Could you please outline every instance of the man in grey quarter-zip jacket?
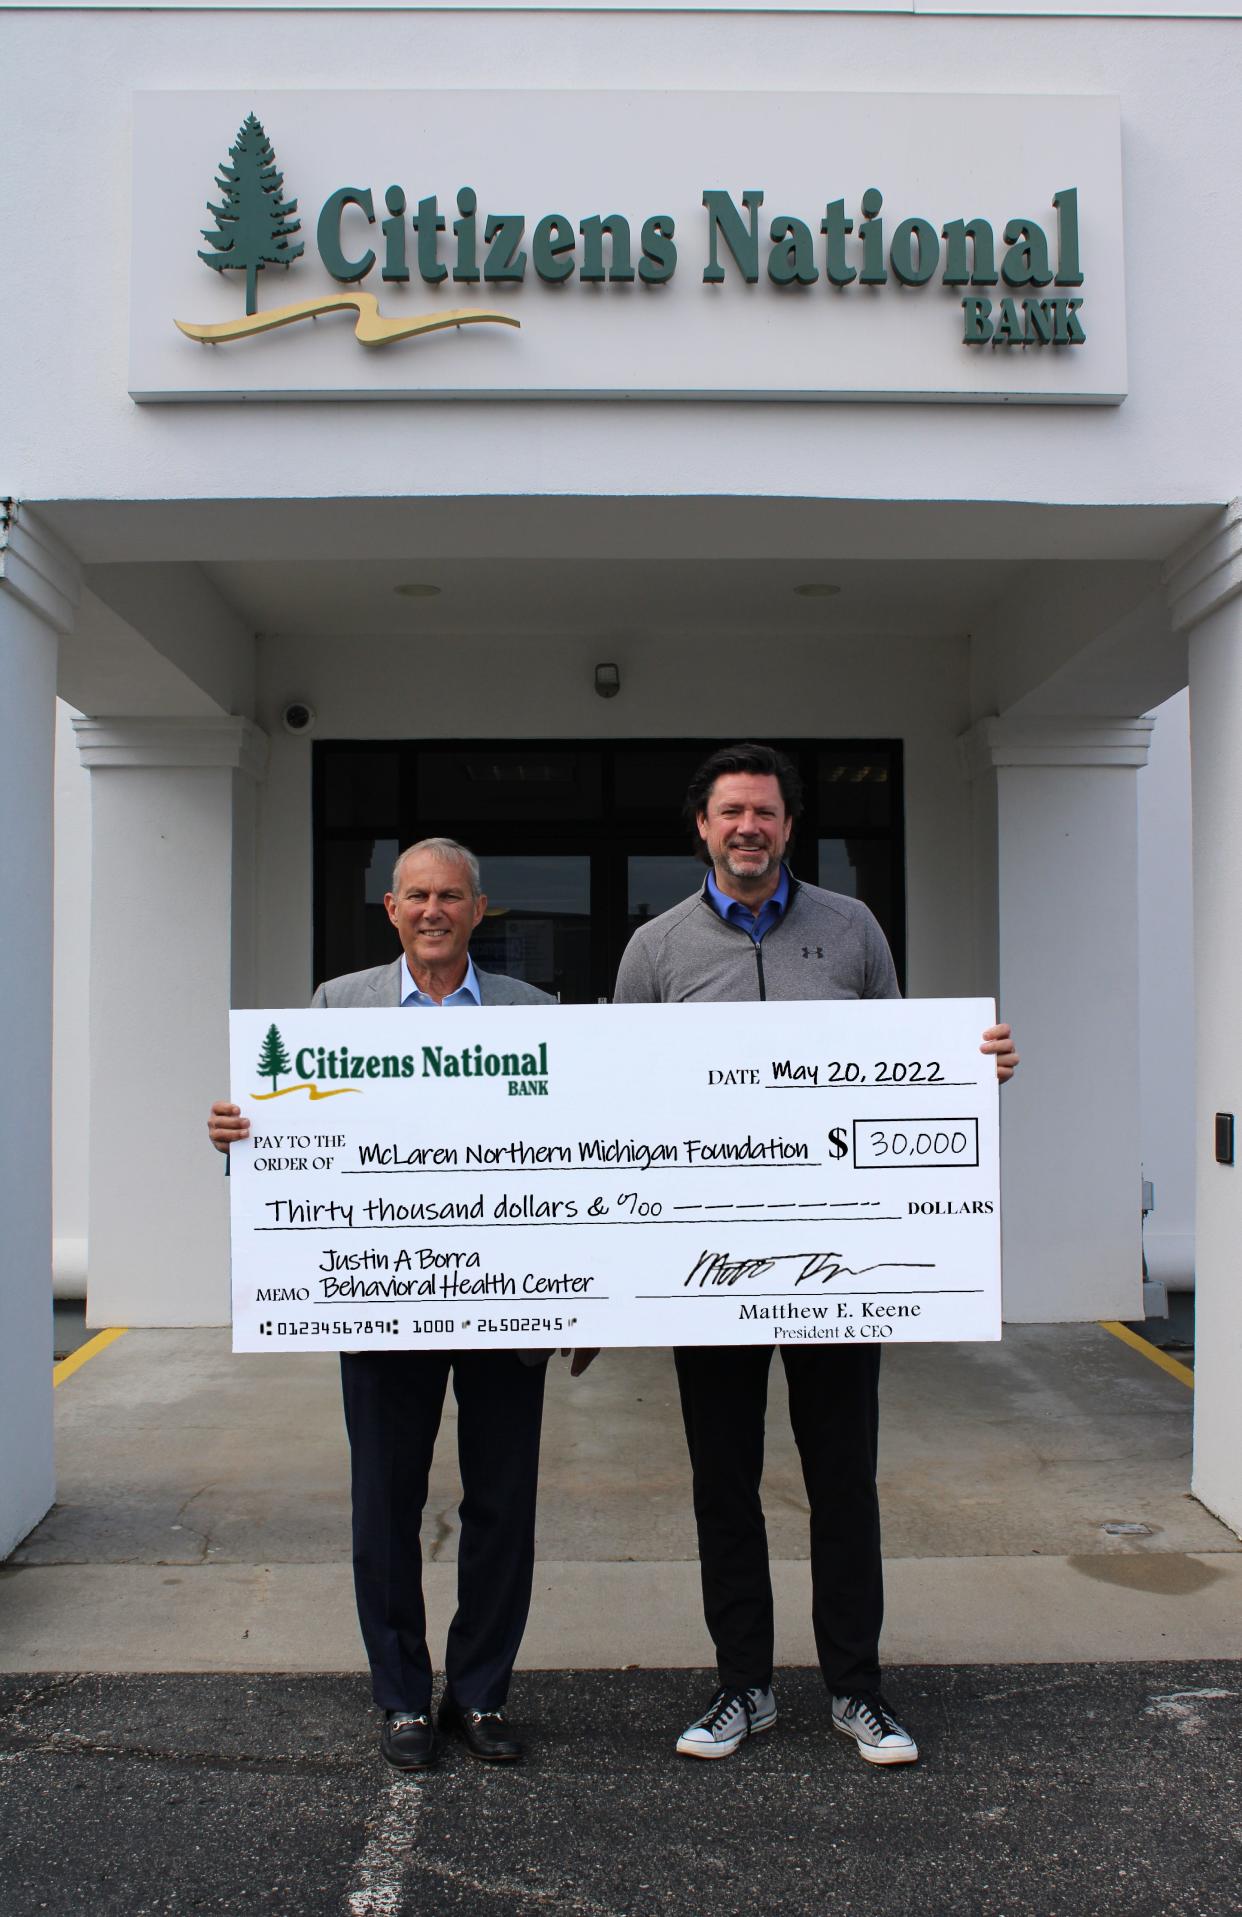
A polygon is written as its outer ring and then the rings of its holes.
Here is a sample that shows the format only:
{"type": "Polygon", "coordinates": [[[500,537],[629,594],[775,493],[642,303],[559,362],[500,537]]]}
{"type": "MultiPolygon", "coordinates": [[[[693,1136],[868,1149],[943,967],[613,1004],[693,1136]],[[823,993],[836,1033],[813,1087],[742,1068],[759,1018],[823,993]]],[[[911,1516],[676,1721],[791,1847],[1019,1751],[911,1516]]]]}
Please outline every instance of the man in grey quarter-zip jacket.
{"type": "MultiPolygon", "coordinates": [[[[686,807],[709,870],[703,890],[639,928],[622,957],[615,994],[616,1003],[894,998],[900,995],[891,953],[878,922],[861,901],[796,881],[782,860],[802,803],[799,776],[785,756],[764,745],[744,744],[713,753],[692,779],[686,807]]],[[[880,1693],[879,1637],[884,1609],[877,1483],[879,1350],[873,1347],[802,1343],[779,1346],[810,1509],[813,1629],[836,1729],[853,1738],[863,1759],[883,1765],[914,1762],[918,1747],[880,1693]]],[[[703,1759],[727,1757],[749,1736],[774,1725],[772,1593],[760,1489],[768,1376],[773,1345],[678,1348],[674,1354],[691,1465],[705,1616],[717,1653],[719,1686],[704,1712],[678,1738],[678,1752],[703,1759]]],[[[998,1078],[1009,1078],[1019,1061],[1007,1025],[986,1030],[980,1049],[995,1055],[998,1078]]]]}

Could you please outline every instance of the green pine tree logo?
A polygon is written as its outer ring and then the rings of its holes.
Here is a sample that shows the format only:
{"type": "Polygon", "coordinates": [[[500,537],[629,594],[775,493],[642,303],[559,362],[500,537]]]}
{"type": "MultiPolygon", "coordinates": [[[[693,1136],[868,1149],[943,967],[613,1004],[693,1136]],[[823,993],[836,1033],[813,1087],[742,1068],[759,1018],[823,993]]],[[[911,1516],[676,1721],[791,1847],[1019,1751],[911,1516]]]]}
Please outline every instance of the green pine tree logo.
{"type": "Polygon", "coordinates": [[[253,315],[257,309],[257,274],[268,265],[288,266],[305,251],[302,241],[290,246],[288,236],[300,230],[296,199],[283,200],[284,178],[276,164],[273,148],[259,119],[251,112],[243,124],[229,153],[229,161],[221,164],[215,181],[223,196],[222,204],[207,203],[217,222],[215,230],[201,229],[211,251],[200,250],[198,256],[215,271],[238,270],[246,273],[246,314],[253,315]]]}
{"type": "Polygon", "coordinates": [[[277,1076],[293,1071],[292,1064],[277,1026],[273,1022],[267,1033],[255,1068],[261,1077],[271,1077],[274,1093],[277,1088],[277,1076]]]}

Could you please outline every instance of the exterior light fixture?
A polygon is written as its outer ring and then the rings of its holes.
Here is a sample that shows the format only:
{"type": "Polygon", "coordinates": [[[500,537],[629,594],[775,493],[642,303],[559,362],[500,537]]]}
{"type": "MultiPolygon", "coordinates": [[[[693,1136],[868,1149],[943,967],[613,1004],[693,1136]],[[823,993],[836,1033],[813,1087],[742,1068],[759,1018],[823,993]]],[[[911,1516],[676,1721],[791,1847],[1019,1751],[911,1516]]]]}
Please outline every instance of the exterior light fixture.
{"type": "Polygon", "coordinates": [[[620,692],[620,676],[618,664],[610,662],[596,664],[594,675],[594,689],[600,698],[611,699],[620,692]]]}
{"type": "Polygon", "coordinates": [[[827,582],[807,582],[796,586],[792,589],[796,595],[806,598],[827,598],[839,595],[841,589],[838,585],[827,582]]]}
{"type": "Polygon", "coordinates": [[[422,582],[408,582],[396,585],[393,589],[396,595],[414,599],[431,598],[440,595],[441,588],[434,584],[422,582]]]}

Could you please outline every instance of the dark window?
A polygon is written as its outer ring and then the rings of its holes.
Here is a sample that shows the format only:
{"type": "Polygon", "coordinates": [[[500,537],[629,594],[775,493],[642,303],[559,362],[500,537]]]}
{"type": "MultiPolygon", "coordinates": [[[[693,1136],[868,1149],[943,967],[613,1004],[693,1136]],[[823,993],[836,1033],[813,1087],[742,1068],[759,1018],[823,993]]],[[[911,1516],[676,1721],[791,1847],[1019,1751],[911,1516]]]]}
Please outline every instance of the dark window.
{"type": "Polygon", "coordinates": [[[488,903],[485,917],[473,935],[470,949],[479,965],[562,995],[567,1002],[588,1002],[592,996],[591,937],[591,860],[586,854],[560,853],[488,854],[481,857],[481,876],[488,903]]]}
{"type": "Polygon", "coordinates": [[[316,951],[316,980],[383,963],[396,955],[395,936],[383,903],[399,847],[396,834],[386,839],[347,837],[327,837],[319,849],[316,907],[323,934],[316,951]]]}
{"type": "Polygon", "coordinates": [[[554,822],[567,818],[594,819],[601,816],[602,753],[595,749],[514,746],[509,743],[492,746],[422,747],[416,761],[415,803],[419,816],[452,819],[464,829],[467,823],[524,820],[554,822]]]}
{"type": "Polygon", "coordinates": [[[364,829],[391,824],[400,813],[401,748],[397,746],[361,747],[336,745],[324,758],[321,782],[321,823],[325,829],[364,829]]]}
{"type": "MultiPolygon", "coordinates": [[[[441,835],[462,838],[480,859],[489,908],[471,943],[478,963],[560,993],[567,1002],[590,1002],[610,995],[621,953],[633,929],[702,885],[705,875],[680,818],[689,775],[719,741],[622,742],[320,742],[314,747],[315,980],[395,958],[398,946],[382,905],[396,851],[418,838],[441,835]]],[[[906,970],[901,745],[893,741],[777,741],[800,767],[807,805],[788,855],[796,876],[863,899],[884,926],[902,979],[906,970]]]]}
{"type": "Polygon", "coordinates": [[[712,748],[698,742],[683,746],[656,744],[616,748],[613,763],[614,812],[617,818],[651,820],[663,823],[679,820],[686,792],[693,774],[712,748]]]}

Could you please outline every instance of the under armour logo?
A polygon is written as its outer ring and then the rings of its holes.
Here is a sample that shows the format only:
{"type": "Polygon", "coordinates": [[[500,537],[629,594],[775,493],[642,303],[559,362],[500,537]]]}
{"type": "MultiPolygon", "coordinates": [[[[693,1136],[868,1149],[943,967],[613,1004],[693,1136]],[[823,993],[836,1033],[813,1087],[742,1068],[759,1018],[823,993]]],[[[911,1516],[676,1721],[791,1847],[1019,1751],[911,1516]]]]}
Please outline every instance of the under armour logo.
{"type": "Polygon", "coordinates": [[[813,956],[822,960],[824,957],[824,951],[822,946],[816,946],[813,950],[808,946],[803,946],[802,951],[802,955],[804,959],[808,959],[813,956]]]}

